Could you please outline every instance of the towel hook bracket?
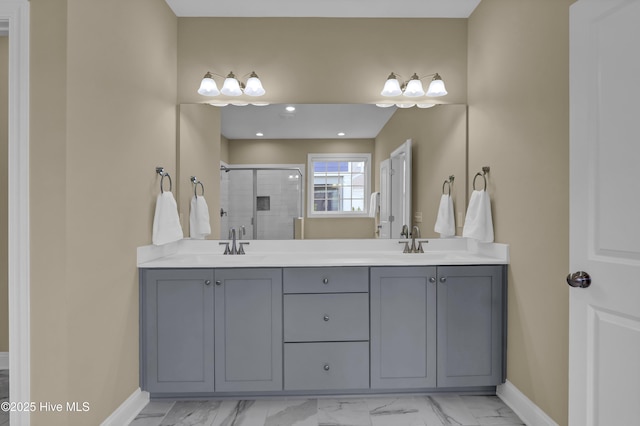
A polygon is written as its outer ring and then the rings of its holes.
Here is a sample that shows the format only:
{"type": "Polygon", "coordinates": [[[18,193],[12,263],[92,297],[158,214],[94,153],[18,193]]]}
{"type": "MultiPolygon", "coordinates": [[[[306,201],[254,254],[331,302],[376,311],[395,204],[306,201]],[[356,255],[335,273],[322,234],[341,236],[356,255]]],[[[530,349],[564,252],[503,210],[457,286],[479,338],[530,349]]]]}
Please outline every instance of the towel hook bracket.
{"type": "Polygon", "coordinates": [[[169,187],[169,192],[173,191],[172,190],[172,182],[171,177],[168,172],[165,171],[163,167],[159,166],[157,167],[156,168],[156,173],[160,175],[161,177],[160,183],[160,187],[161,193],[164,193],[163,185],[163,181],[166,176],[169,180],[170,188],[169,187]]]}
{"type": "Polygon", "coordinates": [[[194,195],[197,199],[198,195],[197,194],[197,188],[199,184],[201,188],[201,196],[204,196],[204,186],[201,181],[198,180],[196,176],[191,176],[190,179],[192,183],[193,185],[194,183],[194,195]]]}
{"type": "Polygon", "coordinates": [[[481,172],[476,173],[473,180],[473,190],[476,190],[476,180],[479,176],[483,178],[484,186],[483,190],[486,191],[487,187],[487,183],[486,176],[490,171],[490,167],[488,166],[483,166],[481,172]]]}
{"type": "Polygon", "coordinates": [[[450,197],[451,193],[451,188],[453,183],[455,179],[455,177],[454,175],[450,175],[448,179],[443,182],[442,189],[442,193],[444,196],[445,192],[445,186],[448,186],[448,194],[450,197]]]}

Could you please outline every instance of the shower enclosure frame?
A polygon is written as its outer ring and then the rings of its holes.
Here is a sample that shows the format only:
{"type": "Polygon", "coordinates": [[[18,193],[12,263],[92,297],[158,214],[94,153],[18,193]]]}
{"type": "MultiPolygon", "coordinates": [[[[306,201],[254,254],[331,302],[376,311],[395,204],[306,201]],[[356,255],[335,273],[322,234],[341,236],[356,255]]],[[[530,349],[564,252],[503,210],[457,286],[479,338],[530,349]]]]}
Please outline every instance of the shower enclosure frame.
{"type": "Polygon", "coordinates": [[[243,164],[235,165],[230,165],[220,161],[220,171],[228,172],[235,171],[252,171],[253,186],[252,207],[252,239],[256,240],[258,231],[257,222],[258,212],[257,199],[258,195],[257,180],[257,171],[293,171],[298,173],[301,179],[300,186],[300,217],[305,218],[305,164],[293,165],[280,164],[266,165],[243,164]]]}

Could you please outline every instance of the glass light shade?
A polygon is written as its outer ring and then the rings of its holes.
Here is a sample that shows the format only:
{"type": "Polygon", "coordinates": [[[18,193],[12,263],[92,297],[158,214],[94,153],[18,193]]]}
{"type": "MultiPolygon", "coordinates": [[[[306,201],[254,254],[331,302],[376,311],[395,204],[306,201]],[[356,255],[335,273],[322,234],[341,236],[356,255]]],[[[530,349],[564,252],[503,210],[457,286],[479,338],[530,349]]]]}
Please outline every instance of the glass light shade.
{"type": "Polygon", "coordinates": [[[197,92],[201,95],[206,96],[216,96],[220,94],[217,85],[213,79],[211,73],[207,72],[205,75],[197,92]]]}
{"type": "Polygon", "coordinates": [[[437,104],[431,103],[417,103],[416,106],[423,109],[430,108],[436,105],[437,104]]]}
{"type": "Polygon", "coordinates": [[[436,74],[430,84],[426,95],[432,97],[438,97],[443,96],[448,94],[445,87],[444,83],[440,76],[436,74]]]}
{"type": "Polygon", "coordinates": [[[415,73],[408,82],[404,92],[404,96],[411,97],[417,97],[424,96],[425,93],[423,88],[422,83],[419,78],[415,73]]]}
{"type": "Polygon", "coordinates": [[[388,96],[386,97],[396,96],[400,95],[402,92],[399,81],[397,79],[394,73],[391,73],[386,81],[383,89],[381,93],[382,96],[388,96]]]}
{"type": "Polygon", "coordinates": [[[398,103],[395,105],[399,108],[404,108],[402,109],[410,108],[416,105],[415,103],[398,103]]]}
{"type": "Polygon", "coordinates": [[[229,96],[240,96],[242,93],[239,82],[238,81],[233,73],[229,73],[223,84],[221,91],[222,94],[229,96]]]}
{"type": "Polygon", "coordinates": [[[382,108],[386,108],[394,106],[394,104],[392,103],[376,103],[376,106],[382,108]]]}
{"type": "Polygon", "coordinates": [[[262,85],[261,81],[255,73],[256,72],[252,72],[248,80],[247,81],[244,93],[249,96],[255,96],[253,97],[263,96],[266,92],[262,85]]]}

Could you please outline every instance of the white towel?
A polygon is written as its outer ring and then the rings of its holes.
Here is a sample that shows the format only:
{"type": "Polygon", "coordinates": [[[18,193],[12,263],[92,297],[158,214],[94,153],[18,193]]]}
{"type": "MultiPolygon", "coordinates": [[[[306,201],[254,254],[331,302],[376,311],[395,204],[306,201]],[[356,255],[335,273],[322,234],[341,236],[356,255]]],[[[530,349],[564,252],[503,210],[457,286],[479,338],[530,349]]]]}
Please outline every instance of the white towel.
{"type": "Polygon", "coordinates": [[[158,195],[154,217],[153,226],[152,241],[154,245],[160,245],[172,242],[177,241],[183,238],[183,232],[180,223],[177,209],[177,205],[172,193],[168,191],[165,191],[158,195]]]}
{"type": "Polygon", "coordinates": [[[370,200],[369,217],[375,217],[376,215],[379,204],[379,199],[380,193],[378,192],[372,192],[370,200]]]}
{"type": "Polygon", "coordinates": [[[440,233],[441,238],[451,237],[455,235],[455,221],[453,201],[450,195],[446,194],[442,194],[438,211],[437,218],[434,228],[434,231],[440,233]]]}
{"type": "Polygon", "coordinates": [[[463,229],[463,237],[473,238],[483,242],[494,242],[494,233],[492,219],[490,199],[488,194],[485,190],[481,191],[474,190],[470,199],[463,229]]]}
{"type": "Polygon", "coordinates": [[[190,237],[193,239],[203,239],[211,233],[210,220],[208,206],[203,195],[197,197],[194,195],[191,200],[190,207],[190,237]]]}

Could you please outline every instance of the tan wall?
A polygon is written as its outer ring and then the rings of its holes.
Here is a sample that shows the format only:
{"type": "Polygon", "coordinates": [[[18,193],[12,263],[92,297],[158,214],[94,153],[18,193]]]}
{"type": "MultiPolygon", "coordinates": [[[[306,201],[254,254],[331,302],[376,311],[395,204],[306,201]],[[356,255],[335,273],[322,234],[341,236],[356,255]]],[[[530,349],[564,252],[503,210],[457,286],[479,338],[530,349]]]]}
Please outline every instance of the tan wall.
{"type": "MultiPolygon", "coordinates": [[[[220,109],[216,107],[205,106],[193,104],[185,104],[178,107],[180,112],[178,149],[179,165],[178,173],[179,181],[177,185],[179,201],[178,208],[185,237],[190,236],[189,227],[190,201],[194,194],[194,187],[189,178],[195,175],[205,188],[205,199],[209,208],[211,228],[212,232],[208,239],[219,239],[220,219],[219,214],[214,214],[220,210],[219,198],[220,194],[219,171],[218,166],[220,162],[221,151],[220,118],[220,109]]],[[[201,195],[201,189],[198,184],[197,193],[201,195]]]]}
{"type": "MultiPolygon", "coordinates": [[[[374,139],[346,139],[324,140],[307,139],[303,140],[235,140],[229,141],[229,164],[307,164],[309,153],[372,153],[372,166],[374,163],[374,139]]],[[[305,218],[304,225],[304,235],[305,239],[326,238],[374,238],[374,218],[349,218],[339,219],[305,218]]],[[[306,183],[310,177],[307,169],[306,183]]],[[[309,192],[305,189],[305,195],[309,192]]]]}
{"type": "MultiPolygon", "coordinates": [[[[390,157],[390,153],[408,139],[412,139],[412,224],[420,227],[422,237],[440,237],[433,229],[436,219],[444,181],[451,175],[456,176],[451,191],[455,210],[463,215],[466,209],[466,105],[442,105],[427,109],[398,109],[379,134],[375,142],[375,185],[379,191],[379,163],[390,157]],[[416,211],[422,214],[422,223],[415,222],[416,211]]],[[[458,220],[458,214],[456,214],[457,227],[462,225],[458,220]]],[[[461,236],[461,228],[457,228],[457,234],[461,236]]]]}
{"type": "Polygon", "coordinates": [[[568,384],[568,288],[563,278],[568,271],[569,230],[569,83],[568,76],[569,54],[569,0],[558,1],[522,0],[483,0],[469,20],[469,178],[484,165],[490,165],[489,189],[492,199],[496,241],[510,244],[511,262],[509,273],[508,379],[531,400],[561,425],[567,424],[568,384]]]}
{"type": "MultiPolygon", "coordinates": [[[[390,72],[398,73],[407,79],[415,72],[422,76],[437,72],[444,78],[449,95],[438,100],[445,103],[466,103],[466,65],[467,19],[386,19],[272,18],[179,18],[179,41],[178,90],[180,103],[204,102],[225,97],[210,98],[198,95],[196,91],[205,72],[209,71],[226,76],[231,69],[238,77],[255,70],[260,77],[268,94],[259,99],[272,103],[372,103],[387,99],[379,95],[390,72]]],[[[220,87],[223,78],[215,77],[220,87]]]]}
{"type": "Polygon", "coordinates": [[[7,182],[8,174],[7,170],[8,158],[8,45],[8,37],[0,35],[0,149],[0,267],[0,352],[8,352],[9,345],[8,328],[8,187],[7,182]]]}
{"type": "Polygon", "coordinates": [[[229,162],[229,140],[225,137],[222,135],[220,135],[220,161],[227,163],[229,162]]]}
{"type": "Polygon", "coordinates": [[[91,408],[87,413],[48,414],[36,411],[32,416],[34,425],[77,425],[98,424],[114,411],[138,386],[138,288],[136,262],[136,247],[150,243],[153,211],[160,181],[154,167],[163,166],[170,172],[176,170],[176,106],[177,20],[166,4],[155,0],[68,2],[64,0],[32,0],[31,5],[31,70],[46,70],[46,78],[39,72],[32,73],[31,132],[31,298],[32,372],[31,395],[33,401],[88,401],[91,408]]]}

